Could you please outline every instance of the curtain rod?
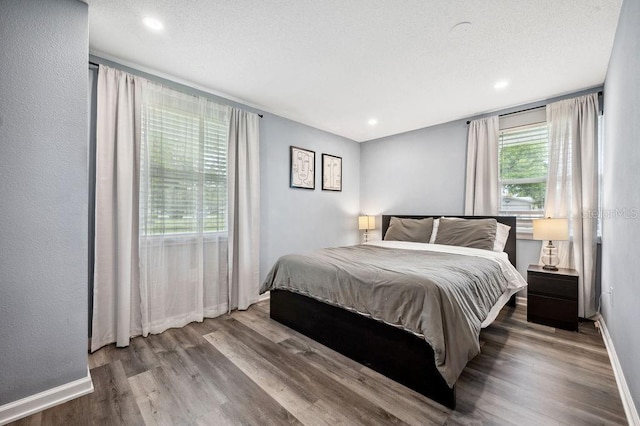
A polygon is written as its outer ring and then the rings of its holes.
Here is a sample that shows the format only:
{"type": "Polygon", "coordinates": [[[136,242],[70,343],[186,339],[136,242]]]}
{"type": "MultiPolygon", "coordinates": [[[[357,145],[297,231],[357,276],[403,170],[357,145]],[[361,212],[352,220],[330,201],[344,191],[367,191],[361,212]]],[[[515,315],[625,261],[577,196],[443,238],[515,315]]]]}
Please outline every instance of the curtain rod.
{"type": "MultiPolygon", "coordinates": [[[[541,108],[546,107],[546,105],[540,105],[542,106],[528,108],[526,109],[520,110],[502,114],[499,114],[499,117],[502,117],[510,115],[516,114],[533,110],[541,108]]],[[[603,95],[603,91],[598,91],[597,94],[599,97],[603,95]]],[[[466,125],[470,124],[471,120],[466,121],[466,125]]]]}
{"type": "MultiPolygon", "coordinates": [[[[90,67],[99,68],[99,64],[91,61],[88,62],[90,67]]],[[[257,115],[261,118],[263,118],[263,114],[257,113],[257,115]]]]}

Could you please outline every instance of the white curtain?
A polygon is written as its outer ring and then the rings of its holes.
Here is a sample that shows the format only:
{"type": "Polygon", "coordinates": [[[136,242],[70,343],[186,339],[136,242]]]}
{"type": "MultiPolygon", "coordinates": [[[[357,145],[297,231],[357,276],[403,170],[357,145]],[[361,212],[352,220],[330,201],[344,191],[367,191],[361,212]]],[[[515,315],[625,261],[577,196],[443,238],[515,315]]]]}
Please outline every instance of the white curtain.
{"type": "Polygon", "coordinates": [[[138,286],[138,163],[140,132],[140,96],[142,80],[123,72],[100,65],[98,74],[97,95],[96,151],[94,298],[91,347],[92,351],[115,341],[118,346],[128,346],[129,337],[140,333],[140,302],[138,286]]]}
{"type": "Polygon", "coordinates": [[[596,314],[595,275],[597,222],[595,213],[598,207],[598,192],[597,188],[598,174],[597,142],[598,128],[598,98],[596,93],[561,101],[547,105],[547,122],[549,126],[549,172],[546,192],[545,217],[568,217],[570,226],[570,242],[557,242],[560,261],[559,267],[576,269],[580,276],[579,307],[579,315],[586,318],[596,314]]]}
{"type": "Polygon", "coordinates": [[[499,116],[493,116],[484,119],[474,120],[469,124],[467,159],[467,169],[465,199],[465,215],[497,215],[500,204],[500,195],[498,171],[499,116]]]}
{"type": "Polygon", "coordinates": [[[217,104],[201,97],[189,96],[120,71],[100,65],[97,90],[96,225],[92,351],[112,342],[127,347],[131,336],[159,333],[171,327],[180,327],[190,322],[217,316],[235,308],[245,309],[258,299],[259,271],[259,126],[257,115],[217,104]]]}
{"type": "Polygon", "coordinates": [[[228,197],[229,203],[229,308],[247,309],[250,305],[258,300],[259,292],[259,203],[260,199],[259,176],[259,116],[234,108],[230,114],[228,147],[229,169],[228,197]]]}
{"type": "Polygon", "coordinates": [[[204,317],[215,317],[227,311],[227,252],[226,151],[229,108],[200,97],[191,96],[149,82],[143,94],[143,125],[141,149],[140,210],[140,285],[142,334],[159,333],[171,327],[181,327],[193,321],[202,321],[204,317]]]}

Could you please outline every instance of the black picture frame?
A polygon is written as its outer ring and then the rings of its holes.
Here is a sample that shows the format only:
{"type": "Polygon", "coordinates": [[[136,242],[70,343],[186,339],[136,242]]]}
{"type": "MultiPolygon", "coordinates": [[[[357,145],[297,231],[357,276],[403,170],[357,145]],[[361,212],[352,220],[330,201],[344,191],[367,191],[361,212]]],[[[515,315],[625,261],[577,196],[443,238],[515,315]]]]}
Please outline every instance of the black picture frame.
{"type": "Polygon", "coordinates": [[[323,153],[322,156],[322,190],[341,192],[342,190],[342,157],[332,155],[323,153]]]}
{"type": "Polygon", "coordinates": [[[297,188],[315,190],[315,151],[310,150],[294,146],[290,146],[290,188],[297,188]]]}

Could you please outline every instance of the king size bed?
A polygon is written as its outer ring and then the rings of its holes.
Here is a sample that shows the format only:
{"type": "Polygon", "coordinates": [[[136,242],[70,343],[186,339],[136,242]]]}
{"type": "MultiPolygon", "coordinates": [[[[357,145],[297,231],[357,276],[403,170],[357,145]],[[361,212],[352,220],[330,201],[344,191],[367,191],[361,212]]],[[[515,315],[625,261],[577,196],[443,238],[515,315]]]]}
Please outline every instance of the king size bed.
{"type": "Polygon", "coordinates": [[[347,247],[330,248],[308,253],[282,256],[274,265],[261,287],[261,293],[270,291],[270,312],[271,318],[321,343],[450,408],[455,408],[455,382],[467,362],[479,352],[479,331],[493,321],[501,309],[526,283],[515,269],[516,254],[515,217],[465,217],[383,215],[382,220],[382,241],[347,247]]]}

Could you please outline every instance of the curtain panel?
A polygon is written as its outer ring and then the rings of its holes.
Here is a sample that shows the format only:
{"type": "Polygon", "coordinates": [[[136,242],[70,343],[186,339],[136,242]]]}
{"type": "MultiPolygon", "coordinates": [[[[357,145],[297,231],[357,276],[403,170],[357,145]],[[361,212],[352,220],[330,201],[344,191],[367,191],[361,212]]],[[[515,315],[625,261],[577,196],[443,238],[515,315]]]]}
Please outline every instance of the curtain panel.
{"type": "Polygon", "coordinates": [[[468,135],[466,188],[465,193],[465,215],[497,215],[500,203],[498,152],[499,136],[499,116],[494,116],[482,119],[470,121],[468,135]]]}
{"type": "Polygon", "coordinates": [[[141,333],[138,258],[138,206],[140,126],[141,91],[144,80],[112,68],[100,66],[98,74],[97,93],[96,152],[95,221],[95,248],[93,312],[91,350],[95,351],[102,346],[114,342],[119,346],[128,346],[130,337],[141,333]]]}
{"type": "Polygon", "coordinates": [[[138,77],[101,65],[98,74],[97,108],[96,201],[96,223],[92,351],[113,342],[118,346],[128,346],[130,337],[157,333],[208,317],[215,317],[235,308],[246,309],[258,299],[259,269],[259,122],[258,115],[215,103],[205,98],[188,95],[138,77]]]}
{"type": "Polygon", "coordinates": [[[229,116],[229,136],[228,140],[229,176],[228,192],[229,204],[229,309],[246,309],[258,300],[259,288],[259,213],[260,209],[259,160],[259,118],[256,114],[250,113],[234,108],[229,116]]]}
{"type": "Polygon", "coordinates": [[[570,241],[557,242],[560,261],[559,267],[576,269],[579,274],[579,316],[586,318],[593,316],[596,312],[596,299],[595,280],[597,221],[595,213],[598,208],[598,152],[597,147],[599,106],[597,93],[593,93],[585,96],[564,100],[547,105],[547,121],[549,128],[549,168],[546,192],[545,217],[565,217],[569,219],[570,233],[570,241]]]}

